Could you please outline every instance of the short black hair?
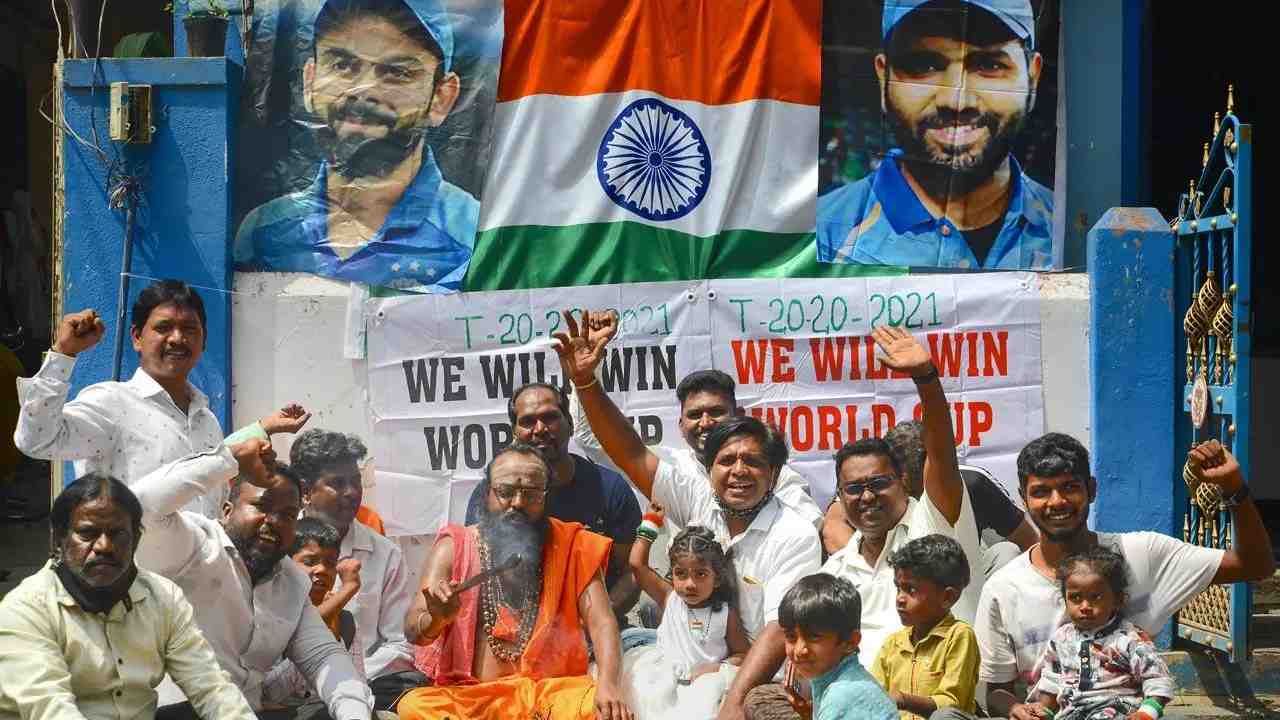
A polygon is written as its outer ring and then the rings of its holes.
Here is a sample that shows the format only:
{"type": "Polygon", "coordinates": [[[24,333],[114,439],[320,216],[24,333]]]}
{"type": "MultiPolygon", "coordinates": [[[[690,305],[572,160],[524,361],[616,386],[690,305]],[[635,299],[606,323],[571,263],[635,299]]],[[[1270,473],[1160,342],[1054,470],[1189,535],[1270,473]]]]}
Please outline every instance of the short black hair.
{"type": "Polygon", "coordinates": [[[197,314],[207,343],[207,317],[202,298],[195,290],[183,281],[175,279],[163,279],[152,283],[141,291],[131,308],[131,329],[140,330],[144,328],[152,311],[158,306],[171,303],[178,307],[191,309],[197,314]]]}
{"type": "Polygon", "coordinates": [[[313,517],[301,517],[296,524],[294,541],[289,551],[290,556],[298,553],[309,543],[315,543],[320,549],[337,551],[340,547],[340,540],[337,529],[331,524],[323,520],[313,517]]]}
{"type": "Polygon", "coordinates": [[[918,577],[925,578],[942,588],[951,587],[961,591],[968,586],[971,578],[968,561],[960,544],[952,538],[939,534],[930,534],[910,541],[891,554],[887,561],[890,567],[907,571],[918,577]]]}
{"type": "Polygon", "coordinates": [[[1090,478],[1089,461],[1089,453],[1077,439],[1063,433],[1051,432],[1028,443],[1020,452],[1017,459],[1017,470],[1020,486],[1024,490],[1030,476],[1046,478],[1067,474],[1087,484],[1090,478]]]}
{"type": "Polygon", "coordinates": [[[900,423],[892,428],[885,434],[884,439],[889,446],[892,454],[913,488],[923,486],[923,470],[926,457],[926,452],[923,441],[923,421],[913,420],[900,423]]]}
{"type": "Polygon", "coordinates": [[[404,0],[327,0],[315,19],[313,55],[321,37],[333,32],[356,17],[370,15],[382,18],[408,36],[417,46],[433,55],[437,60],[433,84],[439,85],[444,75],[444,54],[441,47],[419,18],[404,0]]]}
{"type": "Polygon", "coordinates": [[[836,481],[838,485],[841,470],[843,465],[850,457],[877,456],[887,458],[895,474],[900,477],[902,473],[902,467],[889,444],[884,439],[871,437],[860,439],[854,442],[847,443],[838,450],[834,457],[836,481]]]}
{"type": "Polygon", "coordinates": [[[736,393],[736,385],[731,376],[720,370],[707,369],[693,372],[685,376],[678,384],[676,390],[678,401],[682,407],[689,395],[699,392],[708,392],[728,396],[731,406],[731,412],[737,408],[736,393]]]}
{"type": "Polygon", "coordinates": [[[514,426],[517,417],[516,410],[516,401],[524,392],[535,389],[545,389],[554,395],[556,404],[566,422],[572,426],[572,417],[568,398],[561,388],[546,382],[529,382],[519,387],[512,393],[507,406],[509,420],[514,426]]]}
{"type": "Polygon", "coordinates": [[[60,544],[69,535],[71,518],[76,508],[85,503],[101,498],[113,501],[121,506],[130,517],[133,525],[135,538],[142,532],[143,509],[139,500],[130,488],[117,478],[101,473],[89,473],[79,478],[63,489],[53,502],[49,517],[52,538],[55,544],[60,544]]]}
{"type": "Polygon", "coordinates": [[[771,468],[778,470],[786,463],[789,452],[787,446],[780,433],[772,426],[752,416],[733,416],[712,428],[706,437],[702,455],[703,464],[709,470],[722,447],[734,437],[746,435],[756,438],[760,443],[771,468]]]}
{"type": "Polygon", "coordinates": [[[300,479],[302,492],[310,492],[319,476],[328,468],[340,463],[353,462],[358,466],[367,455],[367,448],[357,436],[315,428],[298,434],[290,450],[290,463],[300,479]]]}
{"type": "Polygon", "coordinates": [[[736,582],[732,559],[716,538],[713,531],[706,527],[697,525],[691,525],[678,532],[669,544],[668,557],[670,563],[673,567],[678,556],[691,556],[707,563],[716,575],[717,585],[708,599],[712,611],[717,612],[725,605],[733,606],[736,599],[736,582]]]}
{"type": "Polygon", "coordinates": [[[907,14],[893,29],[885,42],[885,53],[891,61],[909,49],[913,40],[920,37],[942,37],[963,42],[974,47],[984,47],[1003,43],[1013,40],[1019,41],[1028,57],[1034,50],[1029,41],[1021,38],[996,15],[985,9],[961,0],[933,0],[907,14]]]}
{"type": "Polygon", "coordinates": [[[1065,596],[1067,578],[1081,570],[1091,571],[1103,577],[1119,599],[1127,593],[1128,585],[1127,564],[1125,558],[1113,549],[1101,545],[1097,545],[1087,550],[1072,554],[1063,559],[1057,569],[1057,577],[1061,591],[1065,596]]]}
{"type": "Polygon", "coordinates": [[[555,478],[554,468],[543,453],[538,447],[527,443],[516,441],[495,452],[494,456],[484,468],[482,480],[479,485],[481,495],[487,495],[491,484],[491,469],[494,463],[502,456],[511,453],[515,453],[537,458],[547,471],[547,487],[548,493],[552,490],[555,478]]]}
{"type": "Polygon", "coordinates": [[[842,639],[848,639],[852,633],[860,630],[861,602],[857,589],[846,579],[826,573],[818,573],[801,578],[784,595],[779,610],[779,625],[786,631],[798,629],[819,633],[832,632],[842,639]]]}
{"type": "MultiPolygon", "coordinates": [[[[288,465],[279,462],[267,466],[268,477],[283,477],[291,481],[298,490],[300,497],[303,493],[303,485],[298,473],[288,465]]],[[[243,485],[248,481],[238,474],[231,482],[228,501],[233,504],[237,501],[243,485]]]]}

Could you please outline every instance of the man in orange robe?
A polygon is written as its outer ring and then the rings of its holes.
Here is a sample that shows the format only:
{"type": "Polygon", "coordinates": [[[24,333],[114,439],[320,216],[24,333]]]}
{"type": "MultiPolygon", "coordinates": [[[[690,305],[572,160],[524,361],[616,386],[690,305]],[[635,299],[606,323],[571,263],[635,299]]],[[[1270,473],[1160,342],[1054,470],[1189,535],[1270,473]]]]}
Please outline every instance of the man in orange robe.
{"type": "Polygon", "coordinates": [[[535,447],[517,442],[498,453],[487,469],[483,487],[487,503],[478,524],[471,526],[445,525],[424,567],[421,591],[406,619],[406,637],[418,644],[417,665],[435,684],[406,693],[395,708],[401,720],[527,720],[534,717],[549,720],[633,720],[620,689],[620,637],[603,580],[612,541],[585,529],[581,524],[561,522],[544,514],[552,470],[535,447]],[[485,570],[503,567],[516,554],[520,564],[460,593],[459,584],[485,570]],[[593,647],[597,666],[594,680],[588,673],[588,653],[584,627],[593,647]]]}

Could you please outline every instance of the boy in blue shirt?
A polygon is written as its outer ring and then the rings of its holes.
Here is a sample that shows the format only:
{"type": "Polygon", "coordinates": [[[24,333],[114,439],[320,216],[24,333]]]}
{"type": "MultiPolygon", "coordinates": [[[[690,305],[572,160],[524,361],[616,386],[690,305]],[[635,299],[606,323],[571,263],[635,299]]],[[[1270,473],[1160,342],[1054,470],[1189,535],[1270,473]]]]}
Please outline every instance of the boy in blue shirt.
{"type": "Polygon", "coordinates": [[[802,578],[785,595],[779,608],[779,624],[784,631],[786,655],[789,662],[786,689],[793,706],[802,718],[821,720],[898,720],[897,707],[859,661],[857,650],[861,638],[860,629],[861,602],[856,588],[847,580],[823,572],[802,578]],[[811,704],[798,695],[792,681],[792,673],[810,681],[813,699],[811,704]]]}

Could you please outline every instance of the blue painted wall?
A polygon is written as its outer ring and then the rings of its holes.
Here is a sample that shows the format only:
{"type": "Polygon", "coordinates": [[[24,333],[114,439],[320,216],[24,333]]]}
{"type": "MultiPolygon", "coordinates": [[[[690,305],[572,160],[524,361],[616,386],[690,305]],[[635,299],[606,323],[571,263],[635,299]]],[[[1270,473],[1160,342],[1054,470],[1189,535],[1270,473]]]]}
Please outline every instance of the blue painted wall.
{"type": "MultiPolygon", "coordinates": [[[[228,231],[232,206],[229,159],[234,157],[234,122],[240,69],[223,59],[67,60],[63,99],[66,124],[79,136],[101,147],[108,163],[114,163],[142,177],[142,200],[135,224],[132,273],[155,278],[177,278],[199,287],[208,313],[208,347],[190,380],[210,396],[211,407],[225,428],[230,420],[230,296],[217,290],[229,290],[232,278],[228,231]],[[108,133],[109,83],[115,81],[152,85],[155,130],[151,144],[127,145],[110,141],[108,133]]],[[[111,379],[112,343],[117,327],[117,296],[124,238],[125,214],[108,208],[108,167],[97,153],[66,133],[63,147],[66,199],[64,221],[63,306],[67,312],[94,307],[107,323],[107,336],[100,345],[79,358],[73,380],[73,393],[91,383],[111,379]]],[[[138,363],[126,333],[122,378],[130,378],[138,363]]],[[[126,310],[149,280],[132,279],[126,310]]]]}
{"type": "Polygon", "coordinates": [[[1065,82],[1066,123],[1067,157],[1065,268],[1082,269],[1087,265],[1087,233],[1109,208],[1138,205],[1149,191],[1145,142],[1150,81],[1146,33],[1147,15],[1144,0],[1063,0],[1061,4],[1065,82]]]}
{"type": "Polygon", "coordinates": [[[1180,537],[1173,482],[1178,476],[1173,453],[1176,399],[1181,391],[1176,365],[1175,331],[1180,320],[1174,316],[1174,236],[1163,216],[1151,208],[1116,208],[1109,211],[1089,233],[1088,258],[1091,280],[1090,367],[1094,395],[1091,409],[1092,453],[1099,490],[1092,517],[1096,529],[1107,531],[1152,530],[1180,537]]]}

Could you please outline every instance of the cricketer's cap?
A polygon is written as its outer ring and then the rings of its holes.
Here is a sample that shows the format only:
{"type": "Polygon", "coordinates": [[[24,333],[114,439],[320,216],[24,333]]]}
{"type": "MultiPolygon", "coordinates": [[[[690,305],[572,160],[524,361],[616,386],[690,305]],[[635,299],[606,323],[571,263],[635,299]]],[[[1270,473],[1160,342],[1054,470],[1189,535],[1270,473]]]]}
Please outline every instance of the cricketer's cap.
{"type": "MultiPolygon", "coordinates": [[[[1019,38],[1027,42],[1033,48],[1035,44],[1034,29],[1035,22],[1029,0],[959,0],[964,3],[989,12],[1002,22],[1019,38]]],[[[932,0],[885,0],[882,22],[882,39],[887,42],[894,28],[904,19],[914,11],[928,4],[932,0]]]]}

